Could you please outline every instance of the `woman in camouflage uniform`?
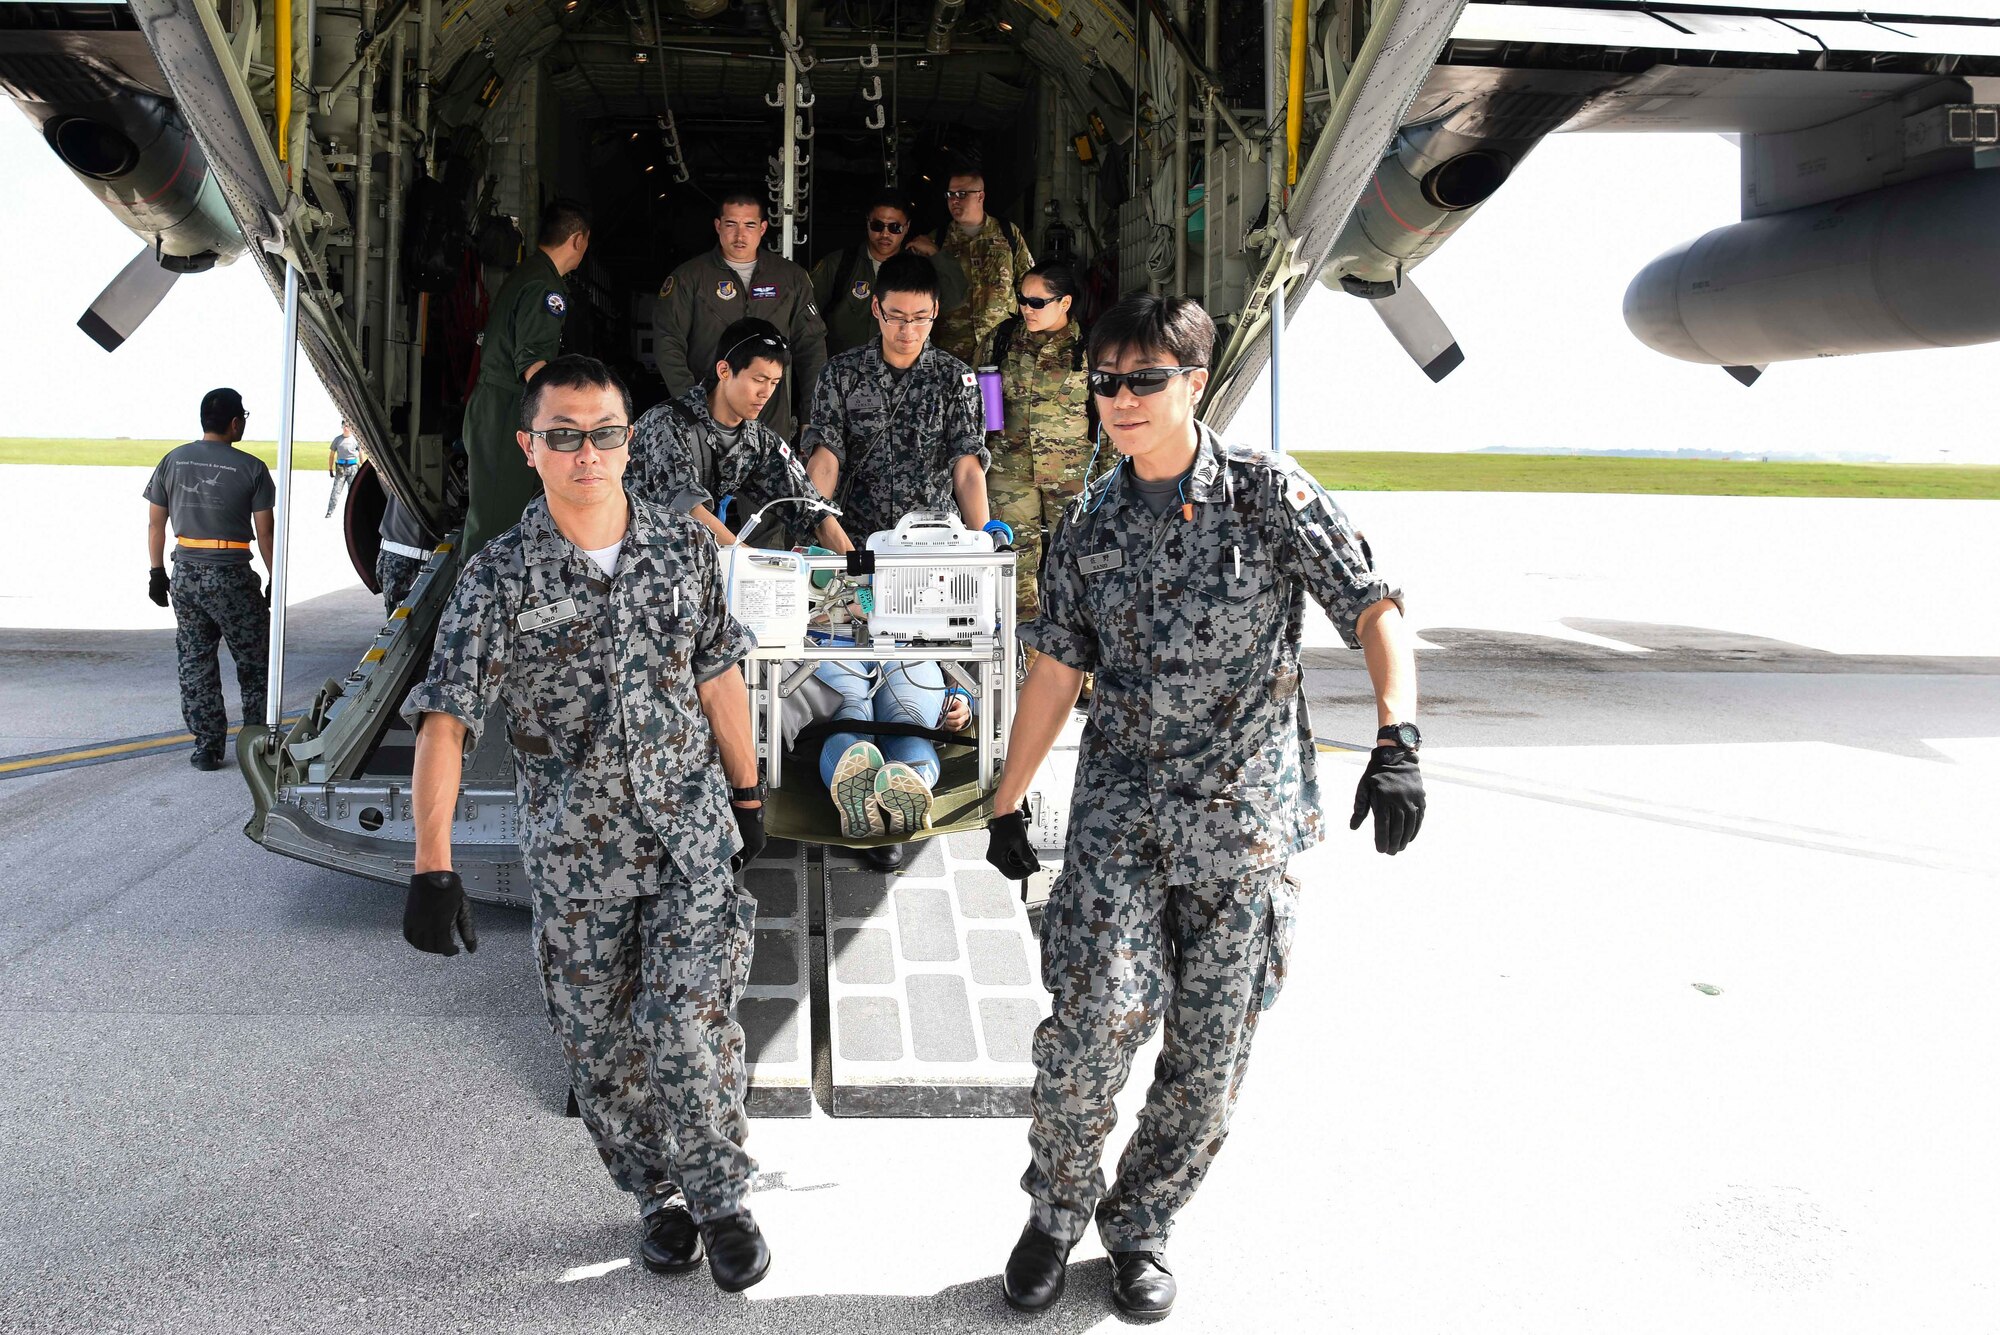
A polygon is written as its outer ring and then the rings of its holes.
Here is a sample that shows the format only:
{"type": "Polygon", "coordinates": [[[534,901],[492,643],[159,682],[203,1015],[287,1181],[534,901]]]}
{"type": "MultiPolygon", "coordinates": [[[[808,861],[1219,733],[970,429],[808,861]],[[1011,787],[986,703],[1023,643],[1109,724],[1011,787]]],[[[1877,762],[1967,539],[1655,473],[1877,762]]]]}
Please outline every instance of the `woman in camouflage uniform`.
{"type": "Polygon", "coordinates": [[[1004,428],[988,437],[992,460],[987,482],[993,515],[1011,525],[1018,554],[1017,616],[1025,622],[1038,612],[1037,582],[1045,536],[1053,531],[1063,503],[1083,489],[1091,451],[1090,400],[1084,354],[1087,333],[1071,316],[1077,293],[1077,278],[1070,266],[1052,260],[1033,266],[1022,279],[1018,315],[1001,323],[989,341],[980,364],[999,368],[1005,412],[1004,428]]]}

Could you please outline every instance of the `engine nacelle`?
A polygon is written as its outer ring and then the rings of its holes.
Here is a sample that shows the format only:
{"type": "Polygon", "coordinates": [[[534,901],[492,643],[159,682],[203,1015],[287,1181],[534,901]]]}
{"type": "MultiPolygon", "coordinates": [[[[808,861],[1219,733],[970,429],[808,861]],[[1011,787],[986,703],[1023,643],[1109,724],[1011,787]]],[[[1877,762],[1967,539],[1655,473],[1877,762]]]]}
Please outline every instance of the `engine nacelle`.
{"type": "Polygon", "coordinates": [[[1722,227],[1655,259],[1634,278],[1624,297],[1624,319],[1636,337],[1655,350],[1684,361],[1746,367],[1816,357],[1978,344],[2000,339],[2000,170],[1941,175],[1722,227]]]}

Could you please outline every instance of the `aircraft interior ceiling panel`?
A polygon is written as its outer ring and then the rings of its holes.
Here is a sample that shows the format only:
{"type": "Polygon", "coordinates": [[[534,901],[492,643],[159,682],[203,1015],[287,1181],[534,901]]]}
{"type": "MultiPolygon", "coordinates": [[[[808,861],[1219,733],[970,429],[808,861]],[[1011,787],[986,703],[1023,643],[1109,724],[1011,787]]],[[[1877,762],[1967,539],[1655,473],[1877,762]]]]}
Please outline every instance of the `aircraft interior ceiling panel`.
{"type": "Polygon", "coordinates": [[[1469,3],[1452,33],[1453,40],[1628,47],[1670,47],[1683,36],[1663,21],[1645,13],[1627,10],[1584,10],[1554,6],[1469,3]]]}
{"type": "Polygon", "coordinates": [[[1656,15],[1692,35],[1694,42],[1680,48],[1749,53],[1792,54],[1805,50],[1819,51],[1819,44],[1785,23],[1756,15],[1723,15],[1661,10],[1656,15]]]}

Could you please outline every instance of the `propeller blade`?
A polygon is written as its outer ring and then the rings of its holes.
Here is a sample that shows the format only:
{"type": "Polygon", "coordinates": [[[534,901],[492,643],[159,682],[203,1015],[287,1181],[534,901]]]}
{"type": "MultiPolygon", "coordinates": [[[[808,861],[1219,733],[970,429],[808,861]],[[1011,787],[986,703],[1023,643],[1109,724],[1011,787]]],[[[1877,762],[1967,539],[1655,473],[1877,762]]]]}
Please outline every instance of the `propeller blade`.
{"type": "Polygon", "coordinates": [[[181,275],[159,265],[151,248],[140,251],[96,298],[76,324],[106,352],[114,352],[158,306],[181,275]]]}
{"type": "Polygon", "coordinates": [[[1767,368],[1763,365],[1728,365],[1723,368],[1731,377],[1746,388],[1754,385],[1767,368]]]}
{"type": "Polygon", "coordinates": [[[1372,299],[1371,304],[1400,345],[1435,384],[1463,363],[1464,357],[1454,337],[1428,301],[1409,279],[1405,278],[1398,290],[1389,296],[1372,299]]]}

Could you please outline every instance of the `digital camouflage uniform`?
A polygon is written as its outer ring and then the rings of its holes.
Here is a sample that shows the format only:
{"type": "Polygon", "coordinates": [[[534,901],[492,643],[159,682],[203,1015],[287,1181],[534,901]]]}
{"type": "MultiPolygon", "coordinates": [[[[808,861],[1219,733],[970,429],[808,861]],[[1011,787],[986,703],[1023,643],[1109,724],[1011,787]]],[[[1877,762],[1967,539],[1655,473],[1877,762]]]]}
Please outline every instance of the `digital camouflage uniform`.
{"type": "Polygon", "coordinates": [[[469,499],[461,543],[467,561],[488,542],[517,523],[529,501],[541,493],[541,483],[517,441],[527,367],[559,355],[562,330],[568,307],[567,284],[546,252],[535,248],[510,275],[494,298],[482,339],[478,377],[465,411],[462,432],[467,447],[469,499]]]}
{"type": "Polygon", "coordinates": [[[383,597],[386,614],[392,614],[405,601],[425,562],[397,553],[383,550],[378,552],[374,570],[383,597]]]}
{"type": "Polygon", "coordinates": [[[179,446],[163,457],[142,493],[148,501],[165,509],[172,527],[170,602],[175,617],[178,682],[183,717],[199,753],[221,758],[227,742],[228,716],[222,689],[218,647],[226,641],[235,666],[244,719],[262,721],[267,709],[269,610],[261,579],[251,565],[255,515],[275,508],[276,486],[264,462],[224,441],[202,439],[179,446]]]}
{"type": "Polygon", "coordinates": [[[943,250],[959,261],[968,282],[968,296],[963,306],[945,309],[932,336],[936,345],[968,364],[984,348],[998,324],[1017,310],[1018,284],[1035,262],[1019,229],[988,214],[978,231],[969,235],[954,223],[947,223],[937,238],[943,250]]]}
{"type": "Polygon", "coordinates": [[[916,362],[898,378],[882,358],[880,339],[831,359],[819,380],[813,399],[812,418],[799,451],[809,460],[816,449],[825,446],[842,466],[835,500],[843,507],[842,526],[857,546],[865,547],[869,534],[893,528],[905,514],[918,510],[957,513],[952,471],[959,457],[977,457],[983,470],[991,460],[984,445],[983,410],[975,376],[965,364],[932,346],[926,346],[916,362]]]}
{"type": "Polygon", "coordinates": [[[1011,526],[1018,558],[1017,619],[1023,623],[1038,613],[1036,577],[1042,561],[1045,535],[1054,530],[1064,503],[1082,489],[1091,453],[1087,372],[1077,355],[1082,331],[1073,320],[1057,331],[1033,334],[1023,326],[1015,327],[1003,360],[994,362],[994,338],[983,349],[984,364],[1000,366],[1006,426],[988,439],[993,462],[986,483],[992,514],[1011,526]]]}
{"type": "MultiPolygon", "coordinates": [[[[625,479],[627,490],[679,513],[689,513],[698,503],[716,514],[722,497],[733,497],[725,520],[733,530],[768,502],[783,497],[818,497],[796,453],[777,433],[759,421],[746,421],[733,437],[713,421],[706,389],[696,386],[673,403],[656,404],[636,422],[625,479]]],[[[789,504],[774,508],[769,518],[782,524],[786,544],[806,540],[823,516],[807,505],[789,504]]]]}
{"type": "Polygon", "coordinates": [[[789,440],[797,439],[800,424],[796,412],[807,408],[814,381],[827,360],[826,328],[815,302],[810,276],[804,268],[778,254],[759,249],[748,287],[716,247],[680,265],[664,281],[654,308],[654,350],[658,372],[672,395],[679,396],[704,383],[726,350],[718,346],[721,333],[738,320],[753,317],[769,321],[788,339],[792,361],[786,381],[768,402],[758,420],[789,440]]]}
{"type": "Polygon", "coordinates": [[[1070,667],[1095,673],[1095,694],[1082,742],[1063,868],[1044,913],[1042,970],[1053,1012],[1035,1033],[1030,1166],[1023,1179],[1036,1228],[1073,1243],[1094,1215],[1106,1248],[1163,1251],[1176,1213],[1193,1194],[1224,1139],[1258,1018],[1279,996],[1295,922],[1297,886],[1284,875],[1287,857],[1322,837],[1314,752],[1301,684],[1299,645],[1305,594],[1319,601],[1351,648],[1365,607],[1400,595],[1372,571],[1346,518],[1313,480],[1286,459],[1221,445],[1205,430],[1187,490],[1193,521],[1176,504],[1155,518],[1115,469],[1066,514],[1043,567],[1041,618],[1023,628],[1023,640],[1070,667]],[[1135,1053],[1164,1020],[1167,1031],[1153,1082],[1108,1194],[1098,1164],[1135,1053]]]}
{"type": "MultiPolygon", "coordinates": [[[[879,335],[879,327],[873,314],[872,283],[877,267],[864,243],[824,256],[810,271],[816,299],[827,326],[827,348],[829,357],[862,345],[879,335]]],[[[938,277],[940,310],[950,310],[965,301],[969,289],[963,269],[956,259],[941,249],[926,257],[938,277]]]]}
{"type": "Polygon", "coordinates": [[[743,1035],[734,1014],[749,971],[755,903],[735,888],[728,860],[740,848],[716,746],[695,687],[740,662],[753,641],[726,608],[716,548],[694,521],[633,498],[629,528],[611,580],[554,526],[544,499],[531,502],[517,529],[496,539],[465,567],[442,618],[429,678],[410,695],[402,710],[415,726],[426,711],[448,713],[466,724],[468,752],[497,700],[515,753],[521,853],[532,890],[535,946],[552,1026],[563,1045],[582,1115],[613,1179],[649,1213],[684,1197],[697,1222],[739,1210],[756,1166],[745,1150],[743,1035]]]}
{"type": "Polygon", "coordinates": [[[378,527],[380,546],[374,569],[384,599],[385,613],[392,614],[407,598],[437,541],[410,509],[392,493],[387,496],[383,515],[378,527]],[[413,555],[418,551],[426,552],[424,556],[413,555]]]}

